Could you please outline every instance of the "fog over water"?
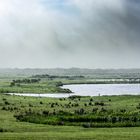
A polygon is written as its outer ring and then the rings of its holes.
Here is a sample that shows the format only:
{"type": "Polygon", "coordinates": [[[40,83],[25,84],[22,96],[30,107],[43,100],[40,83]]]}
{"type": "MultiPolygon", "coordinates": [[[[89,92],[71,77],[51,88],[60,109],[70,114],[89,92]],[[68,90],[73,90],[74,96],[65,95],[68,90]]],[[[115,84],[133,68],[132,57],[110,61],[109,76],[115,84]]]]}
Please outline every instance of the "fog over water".
{"type": "Polygon", "coordinates": [[[75,67],[98,68],[140,68],[140,62],[139,64],[140,54],[139,56],[140,48],[140,1],[138,0],[68,0],[0,0],[0,68],[7,67],[16,67],[23,68],[27,67],[36,68],[65,67],[75,67]]]}

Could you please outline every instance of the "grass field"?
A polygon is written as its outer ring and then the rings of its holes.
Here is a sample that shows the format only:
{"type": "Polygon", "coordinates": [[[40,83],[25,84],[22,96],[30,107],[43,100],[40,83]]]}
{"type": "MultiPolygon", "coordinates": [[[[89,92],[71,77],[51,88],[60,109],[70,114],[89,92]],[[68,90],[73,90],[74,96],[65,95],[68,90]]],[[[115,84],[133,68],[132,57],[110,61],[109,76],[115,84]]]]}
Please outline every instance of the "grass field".
{"type": "Polygon", "coordinates": [[[140,140],[140,134],[140,96],[111,96],[89,97],[76,97],[59,99],[53,98],[43,98],[25,97],[5,95],[3,93],[9,92],[26,93],[53,93],[70,92],[69,90],[65,90],[60,88],[60,84],[81,83],[93,84],[104,83],[129,83],[134,82],[139,83],[139,78],[137,82],[132,79],[93,79],[89,77],[73,77],[58,76],[54,78],[54,76],[50,77],[44,77],[38,82],[31,82],[27,79],[37,78],[41,77],[10,77],[6,77],[0,78],[0,140],[66,140],[109,140],[140,140]]]}
{"type": "MultiPolygon", "coordinates": [[[[12,96],[0,94],[0,98],[0,140],[35,140],[37,139],[42,140],[46,139],[47,140],[79,140],[83,139],[83,140],[87,139],[96,140],[105,140],[109,139],[114,140],[139,140],[140,138],[140,127],[122,127],[100,128],[85,128],[81,126],[59,125],[51,125],[35,123],[31,123],[23,121],[18,121],[14,116],[14,115],[19,113],[23,113],[29,110],[29,109],[33,111],[34,112],[38,112],[39,114],[45,110],[49,110],[51,112],[56,111],[60,109],[64,111],[68,111],[73,112],[73,110],[78,109],[85,106],[84,105],[85,103],[89,104],[90,97],[85,97],[80,99],[80,102],[78,97],[73,100],[69,99],[65,99],[41,98],[26,97],[12,96]],[[79,106],[69,108],[68,109],[66,103],[67,105],[70,101],[73,104],[78,102],[79,106]],[[57,106],[51,107],[51,103],[55,103],[62,104],[61,108],[57,106]]],[[[121,109],[126,109],[126,112],[135,112],[139,113],[140,111],[138,107],[140,102],[140,96],[105,96],[103,97],[94,97],[92,102],[99,101],[97,102],[102,101],[107,104],[105,105],[107,106],[102,106],[107,109],[112,109],[115,111],[117,111],[121,109]]],[[[88,106],[84,108],[89,113],[91,109],[95,107],[96,106],[86,105],[88,106]]],[[[99,110],[103,107],[99,106],[98,106],[99,110]]]]}

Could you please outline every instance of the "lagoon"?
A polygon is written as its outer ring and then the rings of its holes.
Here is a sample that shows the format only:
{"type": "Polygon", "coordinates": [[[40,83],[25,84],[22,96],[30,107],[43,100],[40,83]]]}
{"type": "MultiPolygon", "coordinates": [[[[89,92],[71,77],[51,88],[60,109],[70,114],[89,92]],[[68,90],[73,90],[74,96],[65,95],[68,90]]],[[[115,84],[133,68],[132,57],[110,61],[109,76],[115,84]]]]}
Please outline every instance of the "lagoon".
{"type": "Polygon", "coordinates": [[[71,85],[66,85],[62,86],[62,88],[66,88],[70,89],[73,93],[46,93],[42,94],[26,93],[9,93],[7,94],[14,95],[23,96],[40,97],[45,97],[60,98],[64,98],[75,95],[80,96],[101,96],[105,95],[109,96],[114,95],[140,95],[140,84],[75,84],[71,85]]]}

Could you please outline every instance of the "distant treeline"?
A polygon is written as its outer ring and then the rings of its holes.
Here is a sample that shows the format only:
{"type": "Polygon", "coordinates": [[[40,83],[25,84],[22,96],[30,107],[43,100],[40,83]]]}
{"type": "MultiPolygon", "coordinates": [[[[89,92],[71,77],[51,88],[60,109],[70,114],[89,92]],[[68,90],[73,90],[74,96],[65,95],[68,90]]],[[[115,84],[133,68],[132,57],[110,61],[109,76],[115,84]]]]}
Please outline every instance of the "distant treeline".
{"type": "Polygon", "coordinates": [[[52,69],[0,69],[0,76],[25,76],[40,75],[44,74],[55,75],[59,75],[64,76],[62,75],[68,76],[66,75],[73,76],[78,75],[78,76],[82,75],[84,76],[88,76],[94,78],[126,78],[140,78],[140,69],[89,69],[73,68],[66,69],[64,68],[56,68],[52,69]]]}
{"type": "Polygon", "coordinates": [[[37,83],[41,80],[39,79],[23,79],[21,80],[14,80],[11,82],[18,83],[37,83]]]}
{"type": "Polygon", "coordinates": [[[11,86],[15,86],[15,85],[24,83],[25,84],[37,83],[42,79],[20,79],[16,80],[13,80],[10,84],[11,86]]]}
{"type": "Polygon", "coordinates": [[[33,75],[32,78],[41,78],[54,79],[58,78],[61,79],[67,79],[71,80],[78,79],[83,79],[86,77],[84,76],[60,76],[52,75],[44,74],[42,75],[33,75]]]}

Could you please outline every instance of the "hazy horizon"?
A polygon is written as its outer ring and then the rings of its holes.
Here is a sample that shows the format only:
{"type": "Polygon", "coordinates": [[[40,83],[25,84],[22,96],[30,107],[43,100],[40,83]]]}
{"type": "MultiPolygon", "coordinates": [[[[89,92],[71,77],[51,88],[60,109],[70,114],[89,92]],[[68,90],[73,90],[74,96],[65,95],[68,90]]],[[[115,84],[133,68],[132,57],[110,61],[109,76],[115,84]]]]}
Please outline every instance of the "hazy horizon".
{"type": "Polygon", "coordinates": [[[115,69],[140,68],[140,62],[139,64],[140,56],[139,54],[140,50],[140,12],[140,0],[90,0],[27,0],[0,0],[0,49],[0,68],[73,68],[106,69],[115,69]]]}
{"type": "Polygon", "coordinates": [[[22,69],[20,70],[27,69],[84,69],[95,70],[99,70],[97,69],[102,70],[140,70],[140,68],[110,68],[112,67],[104,68],[96,68],[82,67],[1,67],[0,69],[20,69],[18,70],[22,69]]]}

